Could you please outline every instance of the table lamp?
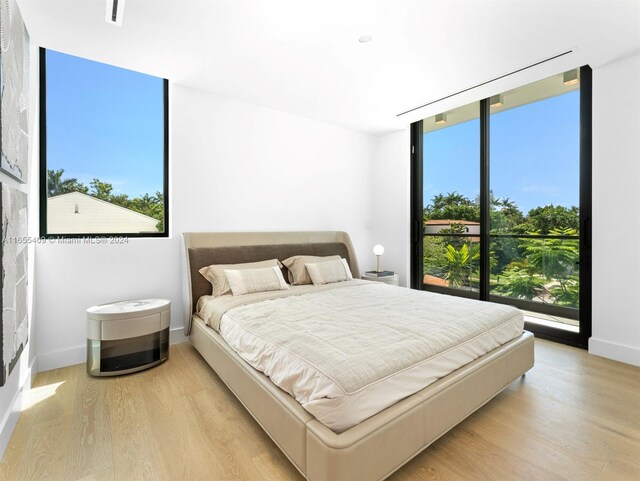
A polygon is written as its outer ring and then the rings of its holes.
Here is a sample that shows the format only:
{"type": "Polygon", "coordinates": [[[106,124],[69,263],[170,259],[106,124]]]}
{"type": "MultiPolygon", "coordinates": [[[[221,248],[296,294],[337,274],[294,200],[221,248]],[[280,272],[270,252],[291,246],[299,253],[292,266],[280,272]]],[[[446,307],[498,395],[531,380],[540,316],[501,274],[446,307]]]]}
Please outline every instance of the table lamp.
{"type": "Polygon", "coordinates": [[[378,273],[382,272],[380,268],[380,256],[385,253],[384,252],[384,246],[383,246],[379,244],[373,247],[373,252],[376,256],[376,272],[378,273]]]}
{"type": "Polygon", "coordinates": [[[380,266],[380,256],[385,252],[384,246],[378,244],[373,247],[373,252],[376,257],[376,271],[367,271],[366,274],[372,276],[380,277],[393,276],[394,272],[390,271],[382,270],[380,266]]]}

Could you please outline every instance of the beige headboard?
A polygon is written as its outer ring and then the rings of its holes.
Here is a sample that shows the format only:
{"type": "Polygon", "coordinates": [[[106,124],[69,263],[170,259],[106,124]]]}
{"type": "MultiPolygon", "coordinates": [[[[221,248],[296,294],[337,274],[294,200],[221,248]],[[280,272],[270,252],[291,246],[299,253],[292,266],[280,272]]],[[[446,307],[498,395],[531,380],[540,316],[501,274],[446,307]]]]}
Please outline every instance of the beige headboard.
{"type": "Polygon", "coordinates": [[[339,231],[313,231],[309,232],[237,232],[233,233],[199,232],[188,232],[183,234],[185,248],[188,284],[188,304],[190,311],[185,317],[185,335],[190,335],[192,314],[195,310],[195,306],[200,296],[211,293],[211,286],[198,271],[202,267],[214,264],[228,264],[249,262],[277,258],[281,260],[294,255],[318,255],[322,256],[338,254],[345,258],[349,264],[354,277],[359,277],[359,270],[354,248],[347,233],[339,231]]]}

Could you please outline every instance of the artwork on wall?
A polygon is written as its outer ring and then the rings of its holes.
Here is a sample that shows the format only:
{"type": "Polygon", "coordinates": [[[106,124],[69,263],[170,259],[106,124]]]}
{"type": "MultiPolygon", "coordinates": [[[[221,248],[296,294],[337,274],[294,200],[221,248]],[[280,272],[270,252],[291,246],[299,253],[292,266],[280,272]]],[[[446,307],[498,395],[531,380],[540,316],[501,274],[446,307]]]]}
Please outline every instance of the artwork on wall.
{"type": "Polygon", "coordinates": [[[28,143],[29,135],[28,131],[29,75],[29,37],[15,0],[2,0],[0,4],[0,39],[1,43],[0,60],[0,96],[1,104],[0,127],[0,170],[23,183],[27,183],[28,143]]]}
{"type": "Polygon", "coordinates": [[[0,385],[4,385],[13,368],[17,362],[28,339],[27,282],[27,255],[28,249],[25,241],[27,234],[27,194],[3,182],[0,185],[0,212],[2,241],[0,245],[1,278],[0,282],[2,293],[1,300],[2,324],[0,334],[3,365],[0,381],[0,385]]]}
{"type": "MultiPolygon", "coordinates": [[[[0,386],[4,385],[9,375],[18,361],[28,339],[27,280],[28,269],[27,248],[27,194],[3,180],[0,184],[0,210],[1,232],[0,255],[1,270],[0,285],[0,310],[2,317],[0,328],[0,355],[2,359],[2,371],[0,375],[0,386]]],[[[15,0],[0,0],[0,7],[0,171],[23,183],[27,183],[28,142],[29,64],[29,38],[15,0]]]]}

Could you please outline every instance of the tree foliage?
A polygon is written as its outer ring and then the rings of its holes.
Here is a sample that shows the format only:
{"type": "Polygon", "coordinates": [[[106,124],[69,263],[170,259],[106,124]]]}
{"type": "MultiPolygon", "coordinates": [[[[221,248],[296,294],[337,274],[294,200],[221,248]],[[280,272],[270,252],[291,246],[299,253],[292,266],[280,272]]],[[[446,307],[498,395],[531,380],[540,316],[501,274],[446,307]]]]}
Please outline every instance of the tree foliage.
{"type": "MultiPolygon", "coordinates": [[[[579,279],[578,270],[579,248],[577,239],[547,238],[492,237],[490,247],[490,263],[492,292],[512,297],[575,307],[579,305],[579,279]]],[[[521,234],[547,236],[578,236],[579,222],[579,210],[576,206],[568,207],[549,205],[533,208],[525,215],[511,199],[497,198],[490,192],[490,234],[521,234]]],[[[424,271],[448,281],[451,287],[471,286],[473,276],[478,276],[477,270],[479,253],[478,244],[466,237],[453,235],[449,237],[424,237],[424,271]]],[[[423,212],[423,220],[442,220],[479,221],[480,213],[479,202],[456,192],[435,195],[423,212]]],[[[463,224],[452,222],[448,227],[440,230],[440,234],[465,234],[463,224]]]]}
{"type": "Polygon", "coordinates": [[[543,300],[544,283],[540,278],[532,275],[524,269],[514,267],[505,271],[502,278],[502,282],[495,287],[494,292],[512,297],[530,300],[537,298],[543,300]]]}
{"type": "Polygon", "coordinates": [[[564,229],[570,229],[579,230],[579,208],[574,206],[568,208],[561,206],[546,205],[548,206],[538,207],[530,210],[523,222],[514,229],[519,233],[535,232],[545,235],[550,234],[553,230],[564,229]]]}
{"type": "Polygon", "coordinates": [[[64,169],[60,169],[56,170],[47,170],[47,185],[48,197],[74,192],[88,193],[88,188],[77,180],[76,178],[69,178],[63,179],[64,169]]]}
{"type": "Polygon", "coordinates": [[[477,203],[460,194],[453,192],[445,195],[441,194],[435,195],[430,204],[425,208],[423,213],[423,217],[425,221],[432,219],[449,219],[454,220],[479,221],[480,215],[479,207],[477,203]]]}
{"type": "Polygon", "coordinates": [[[156,192],[153,197],[146,193],[139,197],[129,198],[127,194],[113,194],[113,184],[94,178],[87,187],[75,178],[63,178],[64,173],[64,169],[57,170],[48,170],[47,174],[47,187],[48,197],[52,197],[73,192],[80,192],[105,201],[131,210],[148,216],[158,220],[157,228],[159,232],[164,232],[164,195],[160,192],[156,192]]]}
{"type": "Polygon", "coordinates": [[[467,244],[463,244],[458,250],[451,245],[447,245],[445,254],[446,266],[445,278],[451,287],[471,286],[471,274],[475,271],[474,264],[479,258],[479,246],[476,244],[469,248],[467,244]]]}
{"type": "MultiPolygon", "coordinates": [[[[495,197],[491,191],[490,196],[490,207],[491,233],[497,234],[501,233],[524,234],[535,232],[546,236],[553,230],[567,228],[579,230],[579,208],[574,206],[570,207],[548,205],[531,209],[526,216],[511,199],[495,197]]],[[[431,200],[430,204],[423,209],[423,217],[424,221],[439,219],[471,221],[478,222],[480,218],[480,209],[478,200],[471,199],[457,192],[453,192],[445,194],[437,194],[431,200]]]]}

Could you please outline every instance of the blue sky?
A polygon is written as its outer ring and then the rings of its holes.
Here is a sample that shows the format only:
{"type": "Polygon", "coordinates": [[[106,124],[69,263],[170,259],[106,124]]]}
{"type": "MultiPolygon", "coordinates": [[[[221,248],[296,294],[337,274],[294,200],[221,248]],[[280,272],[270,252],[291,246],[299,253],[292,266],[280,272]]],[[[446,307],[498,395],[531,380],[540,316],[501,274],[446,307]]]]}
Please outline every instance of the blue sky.
{"type": "Polygon", "coordinates": [[[47,50],[47,161],[49,170],[65,169],[64,177],[75,177],[87,186],[94,177],[113,185],[113,194],[125,193],[132,197],[163,190],[163,79],[47,50]]]}
{"type": "MultiPolygon", "coordinates": [[[[490,178],[491,188],[495,196],[513,200],[525,214],[532,208],[549,204],[567,206],[579,206],[579,91],[572,92],[494,114],[490,118],[491,151],[490,156],[490,178]]],[[[424,204],[428,205],[435,194],[455,191],[473,199],[479,196],[479,119],[424,134],[424,204]]]]}

